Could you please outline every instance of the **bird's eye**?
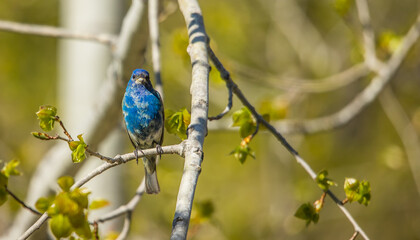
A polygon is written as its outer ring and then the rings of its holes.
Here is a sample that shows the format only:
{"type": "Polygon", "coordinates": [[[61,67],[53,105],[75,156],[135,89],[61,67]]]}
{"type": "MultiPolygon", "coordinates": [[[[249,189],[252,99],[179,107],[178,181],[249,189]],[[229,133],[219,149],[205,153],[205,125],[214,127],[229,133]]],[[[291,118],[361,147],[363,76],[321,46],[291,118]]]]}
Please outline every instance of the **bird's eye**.
{"type": "Polygon", "coordinates": [[[133,74],[132,79],[135,79],[135,75],[134,76],[133,74]]]}

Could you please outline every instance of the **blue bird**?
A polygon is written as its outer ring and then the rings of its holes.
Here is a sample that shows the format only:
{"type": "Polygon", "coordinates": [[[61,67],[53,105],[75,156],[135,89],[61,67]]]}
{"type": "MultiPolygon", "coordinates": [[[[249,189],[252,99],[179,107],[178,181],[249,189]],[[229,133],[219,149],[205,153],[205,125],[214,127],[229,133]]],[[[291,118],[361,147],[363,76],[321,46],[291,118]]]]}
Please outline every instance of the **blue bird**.
{"type": "MultiPolygon", "coordinates": [[[[164,129],[164,109],[162,100],[160,95],[153,87],[150,81],[148,71],[141,69],[134,70],[128,83],[122,103],[122,108],[127,132],[132,143],[136,150],[134,152],[138,162],[138,157],[137,150],[145,149],[153,147],[159,149],[163,141],[164,129]]],[[[145,179],[146,193],[151,194],[157,194],[160,190],[157,178],[156,167],[156,160],[158,156],[149,156],[143,158],[143,161],[145,169],[145,179]]]]}

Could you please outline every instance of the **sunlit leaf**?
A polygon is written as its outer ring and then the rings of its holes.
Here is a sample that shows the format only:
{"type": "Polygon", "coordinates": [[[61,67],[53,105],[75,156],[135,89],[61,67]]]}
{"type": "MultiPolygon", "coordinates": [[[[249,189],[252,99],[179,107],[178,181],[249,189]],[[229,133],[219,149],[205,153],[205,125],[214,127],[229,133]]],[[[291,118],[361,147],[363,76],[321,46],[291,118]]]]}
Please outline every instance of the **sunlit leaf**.
{"type": "Polygon", "coordinates": [[[306,221],[306,225],[308,226],[311,222],[316,223],[317,223],[319,219],[319,215],[314,207],[311,203],[305,203],[307,204],[302,204],[295,213],[295,215],[294,216],[298,218],[306,221]]]}
{"type": "Polygon", "coordinates": [[[81,134],[76,137],[80,140],[78,141],[72,141],[67,144],[69,144],[69,148],[72,150],[71,157],[72,155],[72,160],[74,163],[78,163],[84,161],[82,160],[86,159],[86,149],[87,145],[84,141],[82,134],[81,134]]]}
{"type": "Polygon", "coordinates": [[[51,198],[42,197],[37,200],[35,204],[35,208],[42,213],[47,211],[52,204],[55,198],[55,195],[53,198],[49,197],[51,198]]]}
{"type": "Polygon", "coordinates": [[[49,222],[50,224],[50,228],[55,237],[59,239],[60,238],[64,238],[70,236],[70,235],[72,232],[72,228],[69,220],[68,217],[61,214],[56,214],[58,215],[53,216],[49,222]]]}
{"type": "Polygon", "coordinates": [[[345,192],[348,202],[352,202],[356,201],[367,206],[370,202],[371,194],[370,183],[367,181],[360,181],[356,179],[352,178],[347,178],[345,179],[344,188],[345,192]]]}
{"type": "Polygon", "coordinates": [[[84,209],[88,208],[88,195],[91,193],[84,188],[77,188],[70,192],[70,198],[76,202],[80,208],[84,209]]]}
{"type": "Polygon", "coordinates": [[[325,170],[323,170],[317,174],[316,181],[318,185],[322,190],[326,191],[328,190],[330,186],[334,186],[337,185],[336,183],[331,180],[332,179],[327,178],[328,172],[325,170]]]}
{"type": "Polygon", "coordinates": [[[252,115],[248,108],[244,107],[239,110],[234,112],[232,116],[233,122],[232,126],[238,126],[240,127],[239,131],[242,138],[244,138],[252,134],[253,134],[256,129],[256,121],[252,115]]]}
{"type": "Polygon", "coordinates": [[[50,140],[50,136],[48,134],[39,132],[31,132],[32,135],[37,138],[43,140],[50,140]]]}
{"type": "Polygon", "coordinates": [[[63,176],[61,177],[57,180],[57,182],[58,184],[63,191],[68,192],[73,184],[74,184],[74,181],[73,177],[69,176],[63,176]]]}
{"type": "Polygon", "coordinates": [[[40,106],[40,108],[38,112],[35,113],[40,121],[39,124],[42,130],[43,129],[45,131],[50,131],[53,129],[55,120],[56,118],[57,109],[55,107],[48,105],[42,105],[44,106],[40,106]]]}
{"type": "Polygon", "coordinates": [[[16,168],[20,163],[20,161],[15,159],[5,164],[1,171],[2,175],[3,173],[7,178],[13,175],[21,175],[21,174],[16,168]]]}
{"type": "Polygon", "coordinates": [[[108,200],[104,199],[96,199],[94,200],[93,200],[89,206],[89,209],[93,210],[96,209],[102,208],[108,206],[110,204],[108,200]]]}
{"type": "Polygon", "coordinates": [[[239,162],[243,164],[246,160],[249,155],[250,156],[255,159],[255,155],[253,151],[251,149],[248,144],[243,144],[244,140],[241,144],[234,149],[234,150],[229,154],[234,156],[236,160],[241,161],[239,162]]]}
{"type": "Polygon", "coordinates": [[[184,108],[177,112],[170,110],[165,111],[165,128],[169,133],[174,134],[181,138],[183,140],[187,138],[187,130],[191,120],[191,116],[187,109],[185,108],[184,108]]]}
{"type": "MultiPolygon", "coordinates": [[[[54,205],[53,205],[56,210],[56,212],[66,215],[74,215],[80,212],[83,208],[79,207],[78,203],[71,198],[70,199],[70,194],[67,192],[60,192],[56,197],[54,201],[54,205]]],[[[50,213],[50,208],[48,211],[49,215],[50,213]]]]}

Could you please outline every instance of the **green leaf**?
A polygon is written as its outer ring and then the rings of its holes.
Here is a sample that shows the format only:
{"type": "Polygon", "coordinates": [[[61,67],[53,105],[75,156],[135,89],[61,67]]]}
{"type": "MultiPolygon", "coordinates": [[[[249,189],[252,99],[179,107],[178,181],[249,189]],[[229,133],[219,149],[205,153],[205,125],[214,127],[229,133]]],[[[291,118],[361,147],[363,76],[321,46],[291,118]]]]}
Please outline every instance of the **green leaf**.
{"type": "Polygon", "coordinates": [[[331,180],[332,179],[327,178],[328,172],[326,170],[322,170],[317,174],[316,181],[318,185],[323,191],[327,191],[328,190],[330,186],[334,186],[337,185],[336,183],[331,180]]]}
{"type": "Polygon", "coordinates": [[[75,232],[81,237],[85,239],[91,239],[92,235],[92,231],[91,230],[88,222],[86,218],[85,218],[84,222],[83,220],[81,226],[75,229],[75,232]]]}
{"type": "Polygon", "coordinates": [[[349,202],[353,202],[356,201],[366,206],[370,203],[371,195],[370,183],[369,182],[364,180],[362,181],[352,178],[346,178],[345,180],[344,187],[345,193],[347,198],[349,202]]]}
{"type": "Polygon", "coordinates": [[[55,237],[59,239],[62,238],[69,237],[73,230],[69,220],[68,217],[61,214],[59,214],[52,217],[49,223],[50,223],[50,228],[55,237]]]}
{"type": "Polygon", "coordinates": [[[191,116],[187,109],[185,108],[184,108],[177,112],[170,110],[166,110],[165,115],[167,116],[165,120],[165,127],[168,132],[172,134],[174,134],[181,138],[183,140],[187,138],[187,130],[191,120],[191,116]]]}
{"type": "Polygon", "coordinates": [[[6,187],[4,186],[0,186],[0,206],[4,204],[7,200],[8,194],[6,190],[6,187]]]}
{"type": "Polygon", "coordinates": [[[48,105],[42,105],[44,106],[40,106],[40,108],[38,112],[35,113],[40,121],[40,127],[45,131],[50,131],[53,129],[56,118],[57,109],[55,107],[48,105]]]}
{"type": "Polygon", "coordinates": [[[76,137],[80,140],[78,141],[72,141],[67,144],[69,144],[69,148],[72,150],[72,154],[71,154],[73,163],[77,163],[82,162],[85,158],[86,160],[86,151],[87,145],[84,141],[82,134],[81,134],[76,137]]]}
{"type": "Polygon", "coordinates": [[[48,213],[51,214],[53,210],[57,213],[63,214],[66,215],[75,215],[79,213],[84,208],[80,208],[77,202],[70,198],[70,194],[67,192],[60,192],[56,197],[54,201],[54,204],[51,211],[49,208],[48,213]]]}
{"type": "Polygon", "coordinates": [[[52,204],[55,198],[55,196],[51,196],[53,197],[45,198],[47,197],[42,197],[37,200],[35,204],[35,208],[39,211],[43,213],[47,211],[52,204]]]}
{"type": "Polygon", "coordinates": [[[77,203],[80,208],[83,209],[87,209],[88,207],[88,195],[91,193],[85,188],[75,188],[70,194],[70,198],[77,203]]]}
{"type": "Polygon", "coordinates": [[[32,135],[37,138],[43,140],[49,140],[51,139],[49,135],[45,133],[37,132],[31,132],[32,135]]]}
{"type": "Polygon", "coordinates": [[[248,156],[250,156],[255,159],[255,155],[253,151],[251,149],[248,144],[242,144],[245,142],[243,141],[240,145],[235,148],[230,154],[231,155],[233,154],[236,160],[239,160],[242,165],[246,160],[248,156]]]}
{"type": "Polygon", "coordinates": [[[89,209],[93,210],[105,207],[109,205],[110,204],[108,200],[104,199],[97,199],[93,200],[89,206],[89,209]]]}
{"type": "Polygon", "coordinates": [[[74,184],[74,181],[73,177],[69,176],[63,176],[61,177],[57,180],[57,182],[58,184],[63,191],[68,192],[73,184],[74,184]]]}
{"type": "Polygon", "coordinates": [[[294,216],[298,218],[306,221],[306,226],[308,226],[311,222],[316,223],[317,223],[319,219],[319,215],[316,211],[316,210],[312,204],[308,202],[309,203],[303,204],[301,205],[295,213],[295,215],[294,216]]]}
{"type": "Polygon", "coordinates": [[[248,108],[244,107],[243,108],[233,113],[232,117],[233,121],[232,127],[233,126],[238,126],[240,127],[239,131],[242,138],[244,138],[250,135],[255,131],[256,127],[256,122],[254,118],[248,108]]]}
{"type": "Polygon", "coordinates": [[[16,168],[20,163],[21,162],[15,159],[11,161],[5,164],[6,165],[2,168],[1,173],[5,175],[7,178],[13,175],[21,175],[21,174],[16,168]]]}

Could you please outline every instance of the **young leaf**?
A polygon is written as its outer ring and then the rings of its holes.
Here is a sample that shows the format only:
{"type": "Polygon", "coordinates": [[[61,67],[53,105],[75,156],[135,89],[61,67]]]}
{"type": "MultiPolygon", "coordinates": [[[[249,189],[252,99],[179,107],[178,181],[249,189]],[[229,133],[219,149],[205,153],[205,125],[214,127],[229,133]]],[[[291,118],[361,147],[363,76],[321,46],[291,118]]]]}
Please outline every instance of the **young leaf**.
{"type": "Polygon", "coordinates": [[[82,134],[81,134],[76,137],[80,140],[78,141],[72,141],[68,143],[69,145],[69,147],[72,151],[72,155],[71,153],[72,159],[72,160],[74,163],[78,163],[86,159],[86,149],[87,145],[84,141],[82,134]]]}
{"type": "Polygon", "coordinates": [[[256,121],[252,115],[248,108],[244,107],[239,110],[235,112],[234,112],[232,116],[233,122],[232,126],[238,126],[240,127],[239,131],[242,138],[244,138],[250,135],[255,131],[256,127],[256,121]]]}
{"type": "Polygon", "coordinates": [[[105,207],[109,205],[110,204],[108,200],[104,199],[95,199],[97,200],[93,200],[89,206],[89,209],[93,210],[105,207]]]}
{"type": "Polygon", "coordinates": [[[35,204],[35,208],[39,211],[43,213],[47,211],[48,209],[52,204],[55,198],[55,195],[54,198],[49,197],[51,198],[42,197],[37,200],[35,204]]]}
{"type": "Polygon", "coordinates": [[[370,202],[371,195],[370,190],[370,183],[367,181],[360,181],[356,179],[352,178],[346,178],[345,180],[344,187],[345,193],[348,200],[350,202],[356,201],[367,206],[370,202]]]}
{"type": "Polygon", "coordinates": [[[42,105],[44,106],[40,106],[40,108],[38,112],[35,113],[40,121],[40,127],[45,131],[50,131],[53,129],[55,120],[56,118],[57,109],[55,107],[48,105],[42,105]]]}
{"type": "Polygon", "coordinates": [[[31,132],[32,135],[37,138],[43,140],[49,140],[51,139],[49,135],[45,133],[37,132],[31,132]]]}
{"type": "Polygon", "coordinates": [[[21,175],[21,173],[15,168],[21,163],[17,160],[15,159],[11,161],[5,164],[6,165],[2,168],[1,173],[8,178],[9,177],[13,175],[21,175]]]}
{"type": "Polygon", "coordinates": [[[255,159],[255,155],[247,143],[246,144],[242,144],[245,142],[243,140],[242,143],[233,150],[230,154],[231,155],[233,154],[235,158],[235,159],[239,160],[242,165],[246,160],[249,155],[250,156],[255,159]]]}
{"type": "Polygon", "coordinates": [[[56,214],[58,215],[53,216],[50,221],[50,228],[52,232],[57,239],[68,237],[73,232],[72,227],[68,218],[68,217],[61,214],[56,214]]]}
{"type": "Polygon", "coordinates": [[[302,219],[306,221],[306,226],[308,226],[311,222],[316,223],[317,223],[319,219],[319,215],[316,211],[316,210],[312,204],[308,202],[309,203],[303,204],[301,205],[295,213],[295,215],[294,216],[300,219],[302,219]]]}
{"type": "Polygon", "coordinates": [[[177,112],[176,112],[169,110],[166,111],[165,114],[167,116],[165,120],[165,128],[169,133],[177,135],[179,137],[183,140],[187,138],[187,130],[191,120],[191,116],[187,109],[185,108],[184,108],[177,112]]]}
{"type": "Polygon", "coordinates": [[[69,176],[61,176],[57,181],[57,182],[60,187],[64,192],[68,192],[73,184],[74,184],[74,180],[73,177],[69,176]]]}
{"type": "Polygon", "coordinates": [[[88,208],[88,195],[91,193],[85,188],[77,188],[70,192],[70,198],[77,203],[80,208],[84,209],[88,208]]]}
{"type": "Polygon", "coordinates": [[[337,185],[336,183],[331,180],[332,179],[327,178],[328,172],[326,170],[322,170],[317,174],[316,181],[318,185],[323,191],[327,191],[328,190],[330,186],[334,186],[337,185]]]}

